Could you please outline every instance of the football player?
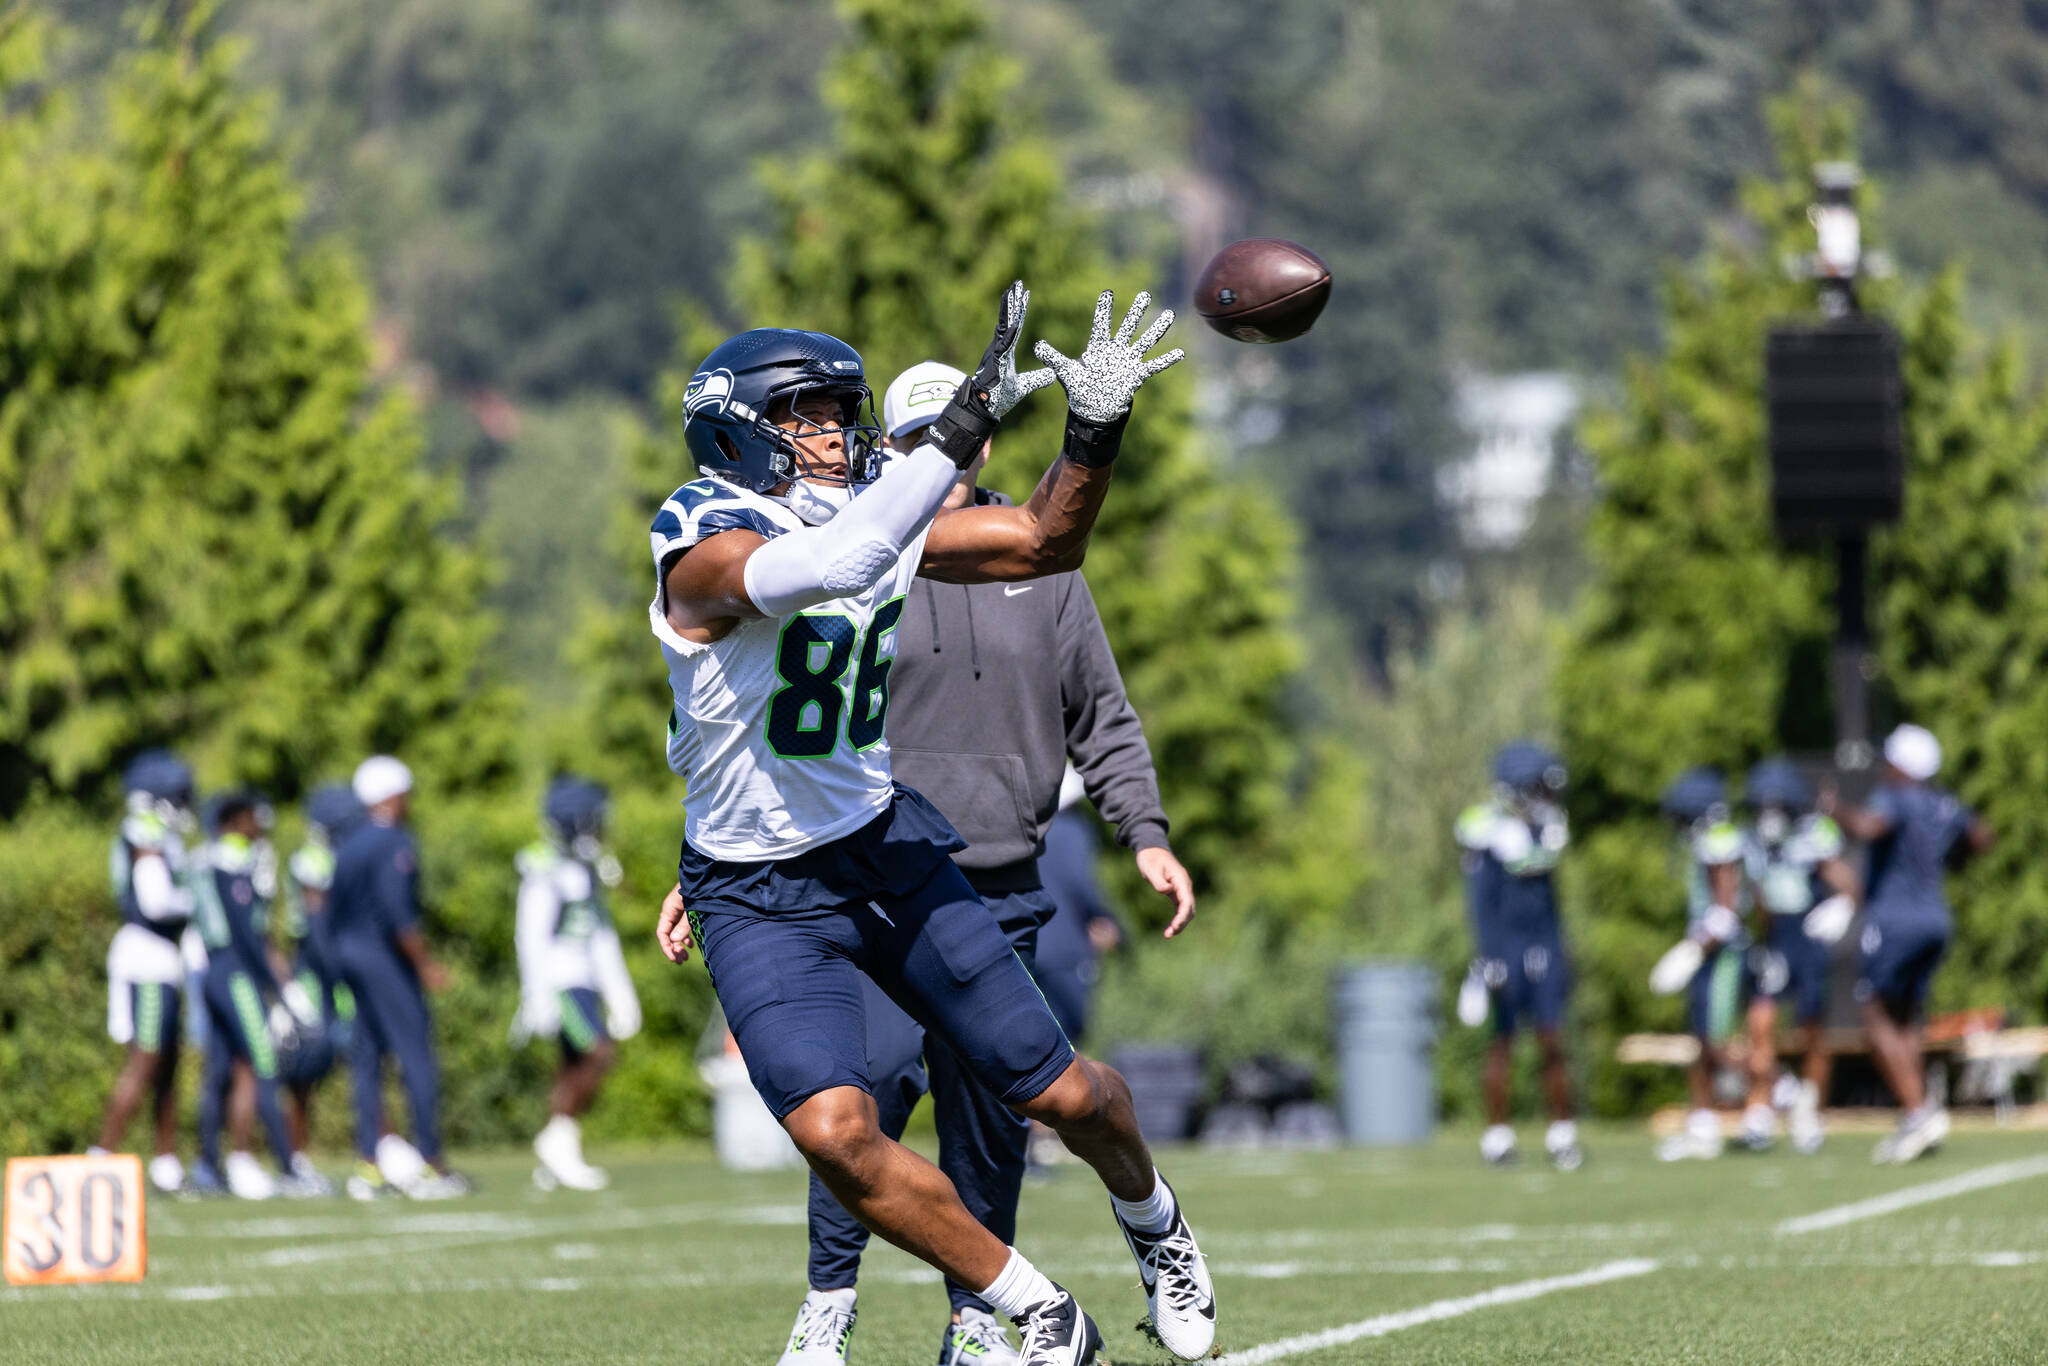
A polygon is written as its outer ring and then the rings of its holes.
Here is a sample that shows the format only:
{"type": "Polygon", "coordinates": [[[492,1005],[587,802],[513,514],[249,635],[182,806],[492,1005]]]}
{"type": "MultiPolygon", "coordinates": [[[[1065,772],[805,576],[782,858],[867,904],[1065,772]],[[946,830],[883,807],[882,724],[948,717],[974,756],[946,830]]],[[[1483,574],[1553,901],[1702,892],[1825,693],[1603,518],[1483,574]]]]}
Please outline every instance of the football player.
{"type": "Polygon", "coordinates": [[[194,1183],[203,1189],[225,1188],[242,1199],[265,1199],[274,1194],[313,1195],[330,1193],[332,1187],[314,1170],[308,1157],[291,1146],[279,1098],[279,1041],[316,1022],[310,997],[292,978],[279,979],[272,966],[265,941],[268,908],[276,893],[276,873],[265,834],[267,807],[250,793],[229,793],[211,802],[212,839],[201,852],[195,919],[209,957],[201,996],[208,1018],[207,1064],[198,1117],[201,1156],[194,1183]],[[240,1131],[224,1165],[219,1151],[222,1114],[234,1076],[241,1071],[253,1078],[254,1104],[276,1157],[282,1180],[274,1182],[247,1149],[248,1133],[240,1131]]]}
{"type": "Polygon", "coordinates": [[[1794,1004],[1795,1044],[1805,1063],[1789,1119],[1794,1150],[1806,1155],[1818,1151],[1825,1137],[1820,1113],[1832,1065],[1824,1029],[1829,969],[1829,945],[1839,940],[1853,914],[1859,881],[1843,856],[1845,839],[1837,822],[1813,809],[1813,793],[1787,758],[1779,757],[1759,761],[1746,777],[1744,797],[1752,816],[1745,833],[1746,870],[1761,924],[1744,962],[1751,1087],[1740,1138],[1746,1147],[1763,1151],[1776,1140],[1777,1114],[1771,1102],[1777,1075],[1777,1027],[1780,1001],[1794,1004]]]}
{"type": "Polygon", "coordinates": [[[1714,1100],[1714,1083],[1739,1015],[1746,938],[1741,919],[1743,837],[1730,816],[1724,779],[1716,768],[1698,767],[1686,771],[1667,789],[1662,804],[1677,833],[1686,870],[1688,929],[1686,937],[1660,961],[1652,976],[1652,988],[1663,994],[1687,992],[1689,1025],[1699,1048],[1690,1072],[1691,1107],[1682,1130],[1658,1147],[1660,1161],[1719,1158],[1725,1144],[1714,1100]]]}
{"type": "Polygon", "coordinates": [[[392,1189],[417,1199],[446,1199],[468,1193],[469,1182],[443,1165],[438,1126],[439,1074],[425,992],[446,986],[447,970],[432,956],[420,928],[418,849],[405,825],[413,783],[411,771],[395,757],[379,755],[360,763],[351,787],[367,816],[339,845],[328,906],[336,960],[357,1010],[350,1044],[357,1164],[346,1185],[350,1197],[370,1201],[392,1189]],[[396,1056],[408,1098],[418,1148],[382,1133],[381,1080],[384,1057],[396,1056]]]}
{"type": "MultiPolygon", "coordinates": [[[[890,679],[890,755],[895,777],[931,800],[968,845],[953,858],[1035,978],[1070,1040],[1081,1030],[1060,1015],[1056,988],[1040,969],[1041,932],[1057,908],[1039,877],[1038,856],[1063,795],[1063,776],[1074,771],[1076,795],[1091,789],[1148,882],[1173,899],[1181,924],[1194,904],[1190,880],[1167,844],[1167,821],[1139,719],[1127,698],[1085,579],[1072,571],[1024,584],[940,584],[923,576],[911,582],[890,679]],[[1069,753],[1086,777],[1066,766],[1069,753]]],[[[1013,1242],[1031,1124],[965,1073],[948,1049],[926,1048],[922,1029],[867,980],[863,982],[870,1085],[884,1135],[898,1140],[918,1098],[931,1091],[939,1141],[939,1164],[974,1217],[1005,1243],[1013,1242]]],[[[856,1277],[869,1234],[812,1175],[810,1286],[780,1366],[840,1366],[853,1321],[856,1277]]],[[[926,361],[897,376],[883,398],[885,445],[899,455],[912,451],[967,377],[941,362],[926,361]]],[[[964,1284],[948,1283],[951,1316],[940,1338],[939,1366],[1012,1366],[1018,1359],[991,1307],[964,1284]]],[[[1008,500],[976,483],[991,446],[985,444],[941,509],[1006,505],[1008,500]]]]}
{"type": "MultiPolygon", "coordinates": [[[[1570,989],[1570,967],[1562,941],[1554,882],[1556,864],[1569,839],[1561,801],[1566,777],[1563,761],[1538,745],[1520,742],[1503,747],[1494,760],[1494,798],[1461,813],[1454,833],[1462,849],[1477,956],[1469,980],[1485,991],[1494,1028],[1481,1085],[1489,1125],[1481,1139],[1481,1157],[1498,1166],[1514,1160],[1516,1141],[1508,1122],[1513,1039],[1519,1026],[1531,1027],[1539,1045],[1544,1090],[1551,1120],[1545,1136],[1546,1153],[1558,1170],[1573,1171],[1583,1163],[1561,1030],[1570,989]]],[[[1465,1017],[1477,1014],[1468,990],[1465,1017]]]]}
{"type": "Polygon", "coordinates": [[[1027,1366],[1084,1366],[1101,1337],[1071,1296],[975,1220],[944,1173],[882,1133],[868,1069],[861,980],[868,977],[1008,1106],[1047,1123],[1102,1176],[1147,1288],[1152,1320],[1167,1348],[1188,1360],[1208,1352],[1215,1332],[1213,1288],[1189,1227],[1139,1135],[1127,1085],[1112,1069],[1077,1056],[997,922],[950,858],[964,843],[924,797],[892,783],[885,729],[898,622],[915,575],[956,583],[1027,580],[1079,566],[1137,389],[1182,356],[1145,357],[1172,322],[1168,313],[1138,334],[1149,300],[1142,294],[1112,336],[1110,294],[1101,295],[1087,349],[1075,360],[1038,343],[1045,369],[1019,376],[1013,362],[1027,298],[1020,282],[1005,294],[993,342],[915,449],[878,469],[860,356],[827,335],[769,328],[740,334],[712,351],[684,393],[686,443],[704,476],[677,489],[654,519],[651,538],[657,590],[649,615],[670,673],[687,814],[677,882],[687,905],[687,928],[665,909],[661,936],[671,957],[699,944],[753,1083],[834,1197],[865,1225],[932,1265],[1019,1324],[1027,1366]],[[1015,401],[1057,378],[1069,397],[1063,452],[1022,507],[972,506],[934,517],[1015,401]]]}
{"type": "Polygon", "coordinates": [[[179,945],[194,910],[187,879],[185,839],[194,832],[192,771],[182,760],[163,750],[149,750],[133,759],[125,772],[126,812],[109,856],[114,892],[123,919],[108,952],[109,1035],[128,1052],[90,1153],[108,1153],[120,1143],[146,1094],[151,1098],[155,1125],[155,1154],[148,1165],[149,1180],[161,1191],[177,1191],[184,1182],[184,1169],[176,1151],[176,1068],[178,1064],[184,964],[179,945]]]}
{"type": "Polygon", "coordinates": [[[535,1036],[558,1038],[562,1058],[550,1096],[550,1119],[532,1144],[540,1165],[533,1176],[540,1188],[604,1189],[608,1174],[584,1160],[579,1124],[616,1056],[615,1040],[630,1038],[641,1026],[640,1008],[602,892],[620,883],[621,865],[602,843],[608,796],[602,785],[567,775],[552,782],[543,802],[543,838],[515,856],[519,876],[515,935],[523,1000],[512,1031],[515,1047],[535,1036]]]}
{"type": "Polygon", "coordinates": [[[286,1122],[295,1151],[304,1151],[309,1143],[312,1092],[349,1048],[354,1003],[335,962],[327,903],[333,880],[336,844],[365,817],[361,807],[347,787],[331,783],[312,792],[305,804],[306,840],[287,861],[287,934],[293,945],[289,971],[312,1001],[320,1022],[298,1031],[296,1045],[281,1058],[281,1073],[287,1089],[286,1122]]]}
{"type": "Polygon", "coordinates": [[[1861,939],[1862,960],[1856,992],[1878,1069],[1905,1111],[1896,1130],[1877,1145],[1872,1159],[1879,1163],[1907,1163],[1937,1148],[1948,1135],[1947,1109],[1927,1096],[1923,1068],[1922,1017],[1930,984],[1953,933],[1953,916],[1945,898],[1944,878],[1951,864],[1990,848],[1993,833],[1952,794],[1931,783],[1942,764],[1942,747],[1930,731],[1911,724],[1899,726],[1886,740],[1879,786],[1866,807],[1836,802],[1829,793],[1824,805],[1850,834],[1870,845],[1867,913],[1861,939]]]}

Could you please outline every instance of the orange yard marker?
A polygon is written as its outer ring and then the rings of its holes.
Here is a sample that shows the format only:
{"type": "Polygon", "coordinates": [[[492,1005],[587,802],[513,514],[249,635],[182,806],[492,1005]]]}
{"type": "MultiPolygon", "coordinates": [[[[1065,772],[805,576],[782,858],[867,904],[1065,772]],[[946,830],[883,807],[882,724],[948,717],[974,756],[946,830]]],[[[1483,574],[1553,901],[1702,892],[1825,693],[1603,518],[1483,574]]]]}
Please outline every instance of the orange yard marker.
{"type": "Polygon", "coordinates": [[[141,1160],[132,1155],[11,1158],[5,1163],[4,1214],[0,1219],[0,1267],[8,1284],[23,1285],[143,1280],[146,1267],[144,1176],[141,1160]]]}

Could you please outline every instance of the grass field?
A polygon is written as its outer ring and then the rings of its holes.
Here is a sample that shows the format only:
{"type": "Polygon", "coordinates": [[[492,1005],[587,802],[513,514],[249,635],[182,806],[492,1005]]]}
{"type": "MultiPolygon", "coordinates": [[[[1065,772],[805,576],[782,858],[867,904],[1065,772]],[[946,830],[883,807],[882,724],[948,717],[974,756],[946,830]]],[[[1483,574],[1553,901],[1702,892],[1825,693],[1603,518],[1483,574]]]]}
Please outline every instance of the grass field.
{"type": "MultiPolygon", "coordinates": [[[[2007,1363],[2048,1360],[2048,1140],[2039,1134],[1961,1133],[1940,1156],[1907,1169],[1870,1167],[1866,1138],[1839,1138],[1819,1157],[1732,1155],[1717,1163],[1659,1167],[1640,1126],[1592,1129],[1586,1168],[1566,1177],[1536,1165],[1499,1173],[1480,1167],[1468,1132],[1423,1151],[1163,1155],[1217,1274],[1222,1349],[1242,1366],[1280,1359],[1329,1363],[2007,1363]],[[1909,1189],[1919,1202],[1844,1208],[1909,1189]]],[[[799,1174],[726,1175],[699,1148],[606,1153],[616,1184],[601,1195],[535,1192],[519,1155],[472,1155],[479,1195],[450,1205],[156,1201],[150,1208],[150,1275],[141,1286],[0,1291],[0,1359],[13,1366],[41,1363],[660,1363],[772,1365],[803,1289],[804,1231],[799,1174]]],[[[1133,1327],[1144,1311],[1136,1276],[1090,1175],[1075,1168],[1025,1192],[1022,1247],[1096,1316],[1115,1366],[1161,1361],[1133,1327]]],[[[859,1366],[931,1366],[944,1300],[932,1274],[891,1248],[870,1253],[852,1359],[859,1366]]]]}

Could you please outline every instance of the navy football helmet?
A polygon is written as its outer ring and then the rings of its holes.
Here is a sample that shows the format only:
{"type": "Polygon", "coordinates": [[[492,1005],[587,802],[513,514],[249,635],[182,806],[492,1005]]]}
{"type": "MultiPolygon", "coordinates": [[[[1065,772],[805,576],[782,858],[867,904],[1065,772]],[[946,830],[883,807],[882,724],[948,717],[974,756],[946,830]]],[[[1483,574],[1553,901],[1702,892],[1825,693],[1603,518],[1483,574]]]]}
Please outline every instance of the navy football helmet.
{"type": "Polygon", "coordinates": [[[1529,742],[1515,742],[1503,747],[1495,756],[1493,777],[1496,781],[1515,791],[1530,791],[1541,788],[1560,793],[1566,785],[1566,770],[1562,759],[1540,746],[1529,742]]]}
{"type": "Polygon", "coordinates": [[[856,488],[870,482],[880,473],[880,432],[859,354],[844,342],[821,332],[771,328],[746,331],[725,341],[705,358],[690,380],[683,397],[685,442],[698,470],[718,475],[760,494],[799,474],[797,437],[809,433],[784,431],[772,419],[808,395],[826,394],[838,400],[848,471],[845,483],[856,488]]]}
{"type": "Polygon", "coordinates": [[[1815,803],[1812,791],[1789,759],[1779,756],[1762,760],[1752,768],[1746,778],[1744,796],[1747,803],[1755,807],[1780,807],[1792,812],[1806,812],[1815,803]]]}
{"type": "Polygon", "coordinates": [[[307,823],[318,831],[330,845],[336,844],[365,817],[365,809],[347,785],[336,783],[323,785],[312,792],[306,801],[305,812],[307,823]]]}
{"type": "Polygon", "coordinates": [[[590,780],[568,775],[555,778],[547,791],[543,806],[544,820],[565,846],[572,844],[579,838],[601,835],[608,807],[608,792],[602,785],[590,780]]]}
{"type": "Polygon", "coordinates": [[[1697,766],[1684,771],[1664,792],[1661,808],[1668,817],[1683,822],[1694,822],[1726,813],[1727,801],[1725,780],[1719,770],[1709,766],[1697,766]]]}
{"type": "Polygon", "coordinates": [[[189,809],[193,802],[194,780],[191,768],[180,758],[166,750],[152,748],[137,755],[131,760],[124,773],[124,788],[130,795],[141,794],[153,799],[189,809]]]}

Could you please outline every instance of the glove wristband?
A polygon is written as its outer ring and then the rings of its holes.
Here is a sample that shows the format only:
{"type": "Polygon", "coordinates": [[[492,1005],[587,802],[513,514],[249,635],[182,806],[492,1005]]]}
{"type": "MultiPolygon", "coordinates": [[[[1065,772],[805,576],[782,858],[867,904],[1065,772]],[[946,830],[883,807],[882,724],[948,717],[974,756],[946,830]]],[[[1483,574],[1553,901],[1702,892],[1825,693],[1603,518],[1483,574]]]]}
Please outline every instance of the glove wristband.
{"type": "Polygon", "coordinates": [[[1111,464],[1120,452],[1120,443],[1131,412],[1127,408],[1125,413],[1105,423],[1094,423],[1069,411],[1061,454],[1070,462],[1086,468],[1099,468],[1111,464]]]}
{"type": "Polygon", "coordinates": [[[975,460],[996,429],[998,422],[981,395],[973,389],[971,379],[962,382],[951,401],[927,431],[923,442],[937,448],[960,469],[964,470],[975,460]]]}

